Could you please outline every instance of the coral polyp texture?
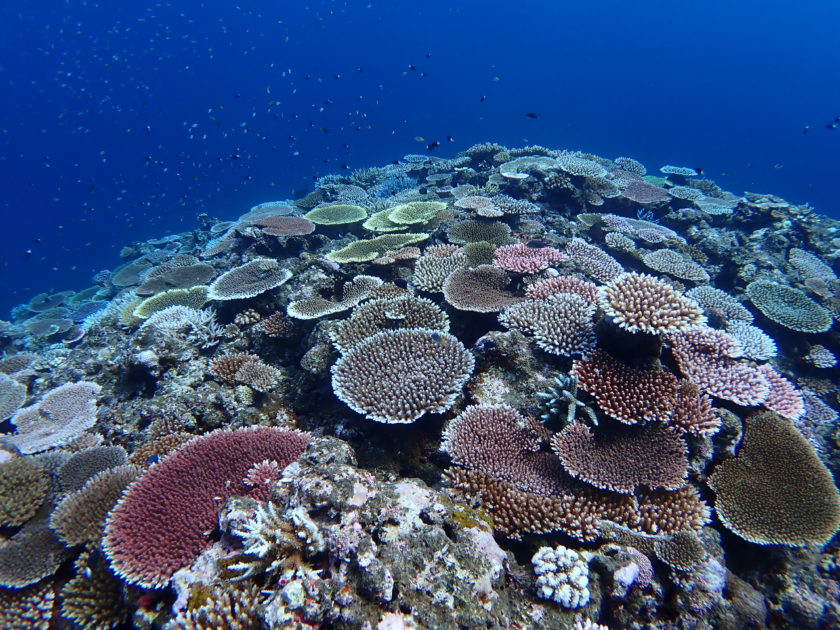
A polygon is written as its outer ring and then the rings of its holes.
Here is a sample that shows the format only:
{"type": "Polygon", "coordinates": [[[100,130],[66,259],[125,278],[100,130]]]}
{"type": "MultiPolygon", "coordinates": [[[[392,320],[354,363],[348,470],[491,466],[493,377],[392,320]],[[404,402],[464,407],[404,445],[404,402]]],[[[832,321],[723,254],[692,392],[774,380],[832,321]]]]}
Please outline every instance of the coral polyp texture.
{"type": "Polygon", "coordinates": [[[377,333],[359,343],[340,358],[332,368],[332,384],[335,395],[352,409],[370,419],[385,423],[411,423],[427,413],[442,413],[452,406],[474,369],[475,361],[472,355],[457,338],[450,334],[429,329],[406,329],[377,333]]]}
{"type": "Polygon", "coordinates": [[[840,527],[840,496],[830,473],[809,444],[790,422],[772,413],[762,413],[747,420],[744,439],[737,456],[718,465],[710,478],[710,486],[716,493],[715,508],[723,524],[741,537],[754,543],[793,546],[821,545],[828,542],[840,527]]]}
{"type": "Polygon", "coordinates": [[[601,288],[599,298],[602,309],[620,327],[631,332],[638,332],[652,334],[664,334],[676,332],[697,325],[705,323],[706,319],[697,303],[686,297],[662,280],[644,273],[628,272],[615,278],[601,288]]]}
{"type": "MultiPolygon", "coordinates": [[[[425,143],[427,150],[384,165],[324,174],[301,196],[237,208],[207,204],[231,216],[200,216],[189,231],[116,246],[120,258],[79,291],[52,290],[23,299],[0,325],[0,627],[248,629],[551,628],[753,628],[814,630],[838,626],[838,417],[839,222],[770,194],[729,192],[695,168],[650,168],[629,157],[609,159],[578,151],[482,143],[446,158],[454,144],[425,143]]],[[[322,83],[293,77],[299,91],[322,83]]],[[[255,174],[253,158],[235,164],[255,174]]]]}
{"type": "Polygon", "coordinates": [[[579,387],[596,397],[600,409],[623,424],[636,424],[645,420],[653,420],[666,421],[674,408],[677,388],[677,378],[671,373],[654,370],[638,370],[622,364],[601,349],[595,349],[583,358],[575,362],[571,373],[577,377],[579,387]]]}
{"type": "Polygon", "coordinates": [[[251,298],[282,285],[292,277],[292,273],[281,266],[277,260],[264,258],[259,258],[228,271],[217,278],[209,287],[207,297],[211,300],[234,300],[251,298]]]}
{"type": "Polygon", "coordinates": [[[189,441],[172,454],[153,466],[128,489],[108,517],[103,546],[114,571],[128,582],[155,589],[165,586],[176,570],[189,565],[201,552],[208,542],[207,533],[214,529],[221,500],[229,496],[248,494],[244,480],[251,466],[266,459],[277,461],[283,468],[301,456],[310,440],[306,434],[262,427],[234,430],[219,430],[189,441]]]}

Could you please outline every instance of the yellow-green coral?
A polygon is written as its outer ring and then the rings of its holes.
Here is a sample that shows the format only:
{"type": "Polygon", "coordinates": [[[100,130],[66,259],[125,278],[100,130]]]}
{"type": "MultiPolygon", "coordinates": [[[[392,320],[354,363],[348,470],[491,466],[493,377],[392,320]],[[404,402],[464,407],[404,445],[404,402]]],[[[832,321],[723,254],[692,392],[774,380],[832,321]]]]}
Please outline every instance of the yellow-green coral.
{"type": "Polygon", "coordinates": [[[208,286],[200,285],[186,289],[171,289],[142,300],[133,310],[132,315],[136,318],[144,320],[156,312],[168,307],[180,305],[198,309],[202,308],[208,300],[208,286]]]}
{"type": "Polygon", "coordinates": [[[390,222],[403,225],[425,223],[435,218],[442,210],[446,208],[446,204],[441,202],[433,202],[416,201],[399,205],[389,210],[387,217],[390,222]]]}
{"type": "Polygon", "coordinates": [[[430,235],[418,233],[407,233],[405,234],[387,234],[372,239],[355,241],[342,249],[328,253],[326,258],[337,263],[366,262],[373,260],[382,256],[386,253],[427,239],[430,235]]]}
{"type": "Polygon", "coordinates": [[[394,210],[392,208],[373,213],[362,225],[365,229],[376,232],[392,232],[407,229],[407,225],[401,225],[390,220],[388,215],[394,210]]]}
{"type": "Polygon", "coordinates": [[[335,225],[353,223],[364,220],[367,216],[367,211],[361,206],[345,204],[337,204],[318,207],[311,210],[303,216],[318,225],[335,225]]]}

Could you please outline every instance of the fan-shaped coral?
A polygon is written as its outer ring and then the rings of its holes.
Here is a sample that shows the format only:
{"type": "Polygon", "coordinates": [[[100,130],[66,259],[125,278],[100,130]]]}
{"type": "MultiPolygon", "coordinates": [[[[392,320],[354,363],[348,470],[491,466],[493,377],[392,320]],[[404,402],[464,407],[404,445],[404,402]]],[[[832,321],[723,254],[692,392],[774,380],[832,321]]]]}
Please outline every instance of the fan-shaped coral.
{"type": "Polygon", "coordinates": [[[410,423],[427,413],[441,413],[451,407],[474,368],[474,358],[456,338],[448,333],[424,329],[406,329],[380,332],[362,341],[341,357],[332,368],[332,384],[335,395],[354,410],[370,419],[386,423],[410,423]]]}
{"type": "Polygon", "coordinates": [[[94,425],[96,418],[96,395],[102,390],[98,384],[84,381],[73,383],[67,383],[49,391],[40,401],[34,405],[20,409],[12,418],[12,422],[17,428],[17,432],[4,438],[25,453],[33,453],[64,444],[94,425]]]}
{"type": "Polygon", "coordinates": [[[0,527],[10,527],[20,526],[34,516],[42,504],[47,495],[50,485],[48,475],[43,466],[34,457],[18,456],[0,464],[0,527]]]}
{"type": "Polygon", "coordinates": [[[474,268],[456,270],[447,276],[443,284],[443,292],[446,302],[460,310],[484,313],[496,312],[509,305],[522,300],[506,289],[509,279],[504,271],[492,265],[480,265],[474,268]]]}
{"type": "Polygon", "coordinates": [[[828,311],[808,297],[800,290],[770,281],[760,280],[751,283],[746,287],[746,292],[753,304],[769,319],[791,330],[809,333],[823,332],[831,328],[832,318],[828,311]]]}
{"type": "Polygon", "coordinates": [[[100,472],[88,479],[82,488],[66,496],[56,507],[50,517],[50,527],[67,546],[79,545],[88,542],[96,542],[100,539],[106,515],[114,506],[124,490],[141,472],[141,467],[130,465],[120,465],[100,472]]]}
{"type": "Polygon", "coordinates": [[[582,423],[574,422],[552,438],[551,445],[566,470],[574,477],[600,488],[631,495],[637,485],[644,485],[652,489],[663,488],[672,490],[684,486],[687,468],[686,445],[675,432],[659,425],[653,424],[641,427],[615,427],[595,435],[582,423]]]}
{"type": "Polygon", "coordinates": [[[367,211],[361,206],[345,204],[328,205],[320,206],[311,210],[304,215],[304,218],[318,225],[337,225],[355,223],[364,220],[367,216],[367,211]]]}
{"type": "Polygon", "coordinates": [[[449,320],[445,313],[431,300],[410,295],[398,297],[370,300],[356,307],[348,319],[338,322],[329,334],[333,343],[339,351],[346,352],[363,340],[381,331],[406,328],[421,328],[449,332],[449,320]]]}
{"type": "Polygon", "coordinates": [[[202,550],[206,542],[206,533],[214,528],[219,507],[226,497],[248,493],[243,480],[252,464],[271,458],[284,467],[296,459],[308,445],[309,437],[305,434],[264,427],[254,427],[248,429],[216,431],[194,439],[152,467],[129,488],[108,518],[103,546],[115,572],[128,582],[148,587],[164,586],[176,570],[189,564],[202,550]]]}
{"type": "Polygon", "coordinates": [[[251,298],[282,285],[292,277],[292,273],[287,269],[281,266],[277,260],[265,258],[259,258],[234,268],[219,276],[209,287],[207,296],[209,300],[218,300],[222,301],[251,298]]]}
{"type": "Polygon", "coordinates": [[[644,420],[667,421],[674,407],[677,388],[677,378],[668,372],[652,370],[636,370],[620,363],[599,347],[585,357],[574,362],[572,372],[578,379],[578,386],[595,397],[601,410],[622,423],[629,424],[636,424],[644,420]]]}
{"type": "Polygon", "coordinates": [[[725,526],[746,540],[761,544],[780,544],[794,547],[825,544],[840,527],[840,496],[831,476],[810,445],[791,423],[772,413],[762,413],[746,420],[745,435],[737,457],[718,464],[708,482],[716,494],[715,509],[725,526]]]}

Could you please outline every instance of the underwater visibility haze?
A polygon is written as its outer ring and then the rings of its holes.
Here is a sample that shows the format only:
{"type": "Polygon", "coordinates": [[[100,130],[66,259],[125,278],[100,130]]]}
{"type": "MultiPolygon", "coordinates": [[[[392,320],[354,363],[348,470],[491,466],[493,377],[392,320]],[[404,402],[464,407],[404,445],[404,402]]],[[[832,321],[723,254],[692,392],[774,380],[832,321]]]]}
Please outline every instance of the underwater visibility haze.
{"type": "Polygon", "coordinates": [[[557,628],[566,630],[840,628],[839,367],[840,150],[839,6],[835,3],[494,2],[101,2],[12,0],[0,6],[0,166],[4,183],[0,317],[0,628],[444,629],[557,628]]]}

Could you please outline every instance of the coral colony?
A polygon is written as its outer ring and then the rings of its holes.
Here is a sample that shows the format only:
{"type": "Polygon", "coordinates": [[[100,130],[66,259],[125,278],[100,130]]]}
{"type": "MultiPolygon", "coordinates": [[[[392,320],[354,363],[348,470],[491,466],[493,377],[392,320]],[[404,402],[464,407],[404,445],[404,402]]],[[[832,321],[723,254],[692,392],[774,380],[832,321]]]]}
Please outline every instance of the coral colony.
{"type": "Polygon", "coordinates": [[[96,275],[89,289],[35,296],[0,324],[0,441],[0,625],[4,628],[371,629],[484,628],[649,629],[827,628],[840,626],[840,497],[832,475],[840,473],[838,411],[839,224],[769,194],[731,194],[691,169],[667,165],[651,175],[638,160],[481,143],[452,159],[410,155],[390,166],[325,177],[302,199],[261,203],[233,220],[203,220],[195,231],[126,246],[119,267],[96,275]]]}

